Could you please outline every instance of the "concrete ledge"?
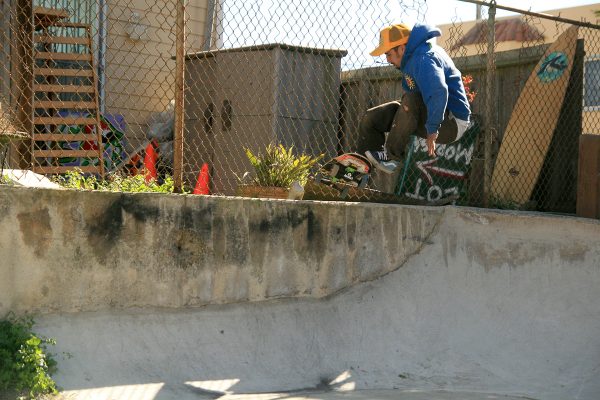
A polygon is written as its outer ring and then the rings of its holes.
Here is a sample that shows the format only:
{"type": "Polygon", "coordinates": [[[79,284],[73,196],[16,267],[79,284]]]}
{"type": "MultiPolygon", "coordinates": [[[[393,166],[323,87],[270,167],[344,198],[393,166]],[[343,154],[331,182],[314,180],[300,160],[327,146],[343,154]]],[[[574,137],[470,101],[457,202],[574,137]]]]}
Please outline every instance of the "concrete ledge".
{"type": "Polygon", "coordinates": [[[151,194],[129,194],[17,188],[0,187],[0,253],[3,258],[0,283],[0,316],[10,310],[17,313],[71,312],[134,307],[192,307],[289,297],[322,298],[361,282],[372,280],[400,267],[427,244],[445,210],[369,204],[279,201],[204,196],[151,194]]]}

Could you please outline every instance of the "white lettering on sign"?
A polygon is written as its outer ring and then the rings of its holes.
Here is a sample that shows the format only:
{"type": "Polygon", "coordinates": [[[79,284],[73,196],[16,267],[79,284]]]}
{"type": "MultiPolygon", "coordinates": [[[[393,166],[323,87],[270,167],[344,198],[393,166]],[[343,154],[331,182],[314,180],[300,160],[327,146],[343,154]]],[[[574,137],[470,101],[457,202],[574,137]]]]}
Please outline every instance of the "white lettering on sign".
{"type": "Polygon", "coordinates": [[[419,200],[435,201],[447,197],[451,195],[459,195],[459,190],[457,186],[444,189],[437,185],[425,185],[425,188],[428,188],[426,194],[424,195],[421,194],[421,188],[423,184],[423,180],[419,178],[416,183],[414,193],[405,192],[406,197],[413,198],[419,200]]]}
{"type": "MultiPolygon", "coordinates": [[[[453,144],[438,144],[436,147],[436,155],[447,160],[451,160],[458,163],[462,160],[465,164],[469,164],[473,155],[475,144],[473,143],[465,148],[461,142],[453,144]]],[[[414,148],[413,153],[423,152],[427,152],[427,147],[425,139],[419,138],[418,137],[417,144],[414,148]]]]}
{"type": "Polygon", "coordinates": [[[438,200],[442,198],[443,192],[442,188],[436,185],[432,185],[434,186],[430,186],[427,192],[427,196],[426,196],[428,201],[434,200],[438,200]]]}
{"type": "Polygon", "coordinates": [[[416,162],[416,167],[420,170],[427,180],[430,186],[434,183],[431,174],[447,177],[455,179],[465,179],[465,172],[458,170],[452,170],[445,168],[437,167],[435,164],[439,158],[429,159],[431,160],[420,161],[416,162]]]}
{"type": "Polygon", "coordinates": [[[425,197],[420,195],[420,189],[422,184],[422,180],[423,179],[419,178],[415,186],[415,190],[414,193],[412,193],[406,192],[405,195],[410,198],[418,199],[419,200],[423,200],[424,198],[425,197]]]}

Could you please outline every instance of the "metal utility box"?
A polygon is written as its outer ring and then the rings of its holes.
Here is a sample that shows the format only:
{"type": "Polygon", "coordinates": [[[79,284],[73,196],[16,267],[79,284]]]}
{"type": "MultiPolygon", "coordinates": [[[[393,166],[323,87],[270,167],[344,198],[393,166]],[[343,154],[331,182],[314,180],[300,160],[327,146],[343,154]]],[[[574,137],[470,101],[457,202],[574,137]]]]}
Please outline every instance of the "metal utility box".
{"type": "Polygon", "coordinates": [[[294,145],[295,151],[315,155],[324,154],[327,158],[335,155],[338,145],[338,119],[340,99],[340,80],[341,58],[348,53],[343,50],[318,49],[277,44],[255,46],[186,54],[185,97],[184,169],[186,183],[193,187],[202,164],[207,162],[210,166],[212,192],[222,194],[234,194],[237,184],[236,174],[241,177],[245,171],[252,171],[245,153],[245,147],[261,154],[269,143],[281,143],[287,146],[294,145]]]}

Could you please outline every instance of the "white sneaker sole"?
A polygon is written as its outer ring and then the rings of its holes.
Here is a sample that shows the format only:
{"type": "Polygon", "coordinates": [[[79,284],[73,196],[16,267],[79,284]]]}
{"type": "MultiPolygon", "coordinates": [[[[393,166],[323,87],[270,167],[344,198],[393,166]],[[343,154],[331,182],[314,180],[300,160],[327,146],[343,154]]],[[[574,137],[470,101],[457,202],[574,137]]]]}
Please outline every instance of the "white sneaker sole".
{"type": "Polygon", "coordinates": [[[375,166],[378,165],[378,162],[375,160],[370,151],[366,151],[368,152],[365,152],[365,155],[370,162],[375,166]]]}
{"type": "Polygon", "coordinates": [[[391,170],[388,168],[384,166],[379,163],[375,164],[375,166],[377,169],[387,174],[392,174],[397,170],[398,166],[391,170]]]}
{"type": "Polygon", "coordinates": [[[374,167],[383,172],[387,174],[391,174],[395,172],[399,165],[398,165],[392,170],[384,166],[373,157],[370,151],[366,151],[365,154],[368,160],[371,162],[374,167]]]}

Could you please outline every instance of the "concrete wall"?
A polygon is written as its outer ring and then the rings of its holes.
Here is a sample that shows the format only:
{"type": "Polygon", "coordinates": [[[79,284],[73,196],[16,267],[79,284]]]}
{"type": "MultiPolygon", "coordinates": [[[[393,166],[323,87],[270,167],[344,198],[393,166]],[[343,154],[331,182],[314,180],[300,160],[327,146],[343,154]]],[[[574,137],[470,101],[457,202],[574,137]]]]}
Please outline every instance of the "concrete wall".
{"type": "Polygon", "coordinates": [[[57,339],[59,370],[55,378],[68,398],[126,399],[130,400],[215,398],[220,394],[296,390],[316,387],[335,390],[375,389],[467,391],[489,393],[468,398],[497,398],[496,393],[542,400],[597,400],[600,393],[600,220],[452,207],[434,208],[368,204],[268,201],[234,198],[149,194],[130,195],[0,187],[0,316],[8,311],[36,313],[36,333],[57,339]]]}
{"type": "Polygon", "coordinates": [[[262,300],[281,297],[323,297],[362,281],[373,279],[402,265],[410,255],[420,250],[434,231],[443,214],[443,210],[375,205],[253,200],[249,199],[149,194],[100,193],[0,187],[0,252],[2,256],[0,275],[0,316],[9,310],[19,313],[70,312],[132,307],[185,307],[262,300]]]}

